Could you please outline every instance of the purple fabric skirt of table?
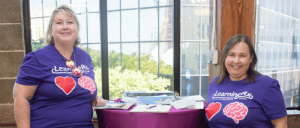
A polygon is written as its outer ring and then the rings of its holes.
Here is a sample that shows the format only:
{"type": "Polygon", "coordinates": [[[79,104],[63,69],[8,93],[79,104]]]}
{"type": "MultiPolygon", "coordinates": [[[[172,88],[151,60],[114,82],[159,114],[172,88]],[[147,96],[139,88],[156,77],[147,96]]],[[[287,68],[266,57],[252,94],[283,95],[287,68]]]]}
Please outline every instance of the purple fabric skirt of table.
{"type": "MultiPolygon", "coordinates": [[[[171,109],[168,113],[129,113],[130,110],[135,107],[134,105],[131,109],[127,110],[122,110],[100,109],[96,110],[98,121],[99,128],[209,128],[205,118],[205,110],[203,109],[196,109],[178,110],[173,107],[171,109]]],[[[204,103],[205,108],[207,105],[207,103],[204,103]]]]}

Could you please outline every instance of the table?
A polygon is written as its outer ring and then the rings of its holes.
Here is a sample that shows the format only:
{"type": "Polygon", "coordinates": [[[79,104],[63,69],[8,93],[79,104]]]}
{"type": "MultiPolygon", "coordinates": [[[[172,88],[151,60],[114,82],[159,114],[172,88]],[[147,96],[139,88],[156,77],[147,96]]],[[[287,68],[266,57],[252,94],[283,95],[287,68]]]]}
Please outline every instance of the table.
{"type": "MultiPolygon", "coordinates": [[[[98,122],[99,128],[209,128],[205,118],[205,110],[203,109],[194,109],[182,110],[178,110],[173,107],[171,109],[168,113],[129,113],[130,110],[135,107],[134,105],[131,109],[127,110],[123,110],[101,109],[97,109],[96,111],[98,119],[98,122]]],[[[204,103],[205,108],[207,105],[207,103],[204,103]]]]}

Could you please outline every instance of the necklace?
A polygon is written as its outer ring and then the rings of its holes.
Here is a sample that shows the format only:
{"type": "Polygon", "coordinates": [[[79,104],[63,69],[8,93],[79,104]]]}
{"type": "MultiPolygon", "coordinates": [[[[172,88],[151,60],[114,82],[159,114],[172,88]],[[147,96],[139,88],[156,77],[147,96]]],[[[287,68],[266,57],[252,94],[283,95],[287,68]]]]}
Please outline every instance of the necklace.
{"type": "Polygon", "coordinates": [[[76,55],[75,47],[73,51],[74,51],[74,56],[75,64],[74,62],[71,58],[70,56],[70,59],[66,59],[65,57],[60,54],[66,61],[67,62],[65,62],[67,67],[72,68],[72,72],[75,77],[79,77],[82,76],[82,73],[80,69],[78,67],[77,69],[76,62],[76,58],[75,53],[76,55]]]}
{"type": "MultiPolygon", "coordinates": [[[[76,60],[75,56],[76,52],[74,47],[74,58],[75,62],[74,67],[72,71],[72,72],[75,77],[79,77],[82,76],[82,73],[80,69],[78,68],[77,68],[76,64],[76,60]]],[[[67,62],[66,61],[66,63],[67,63],[67,62]]],[[[73,61],[73,63],[74,63],[74,62],[73,61]]]]}

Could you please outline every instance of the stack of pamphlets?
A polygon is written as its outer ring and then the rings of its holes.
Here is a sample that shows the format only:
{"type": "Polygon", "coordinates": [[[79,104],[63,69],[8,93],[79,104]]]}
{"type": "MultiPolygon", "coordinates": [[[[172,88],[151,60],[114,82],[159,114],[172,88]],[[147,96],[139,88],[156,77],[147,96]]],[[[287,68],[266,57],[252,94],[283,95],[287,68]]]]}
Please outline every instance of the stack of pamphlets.
{"type": "Polygon", "coordinates": [[[138,105],[139,104],[170,104],[173,100],[174,98],[174,92],[125,92],[123,97],[122,100],[124,102],[129,102],[136,101],[138,105]],[[172,101],[170,101],[171,99],[172,101]]]}
{"type": "Polygon", "coordinates": [[[105,104],[107,105],[104,106],[94,107],[94,109],[128,109],[136,103],[134,100],[133,102],[129,103],[109,103],[109,102],[105,104]]]}
{"type": "Polygon", "coordinates": [[[175,97],[174,100],[181,100],[194,99],[196,103],[197,102],[201,102],[206,100],[201,96],[199,95],[194,95],[192,96],[187,96],[175,97]]]}
{"type": "Polygon", "coordinates": [[[145,96],[174,96],[174,92],[146,92],[142,91],[144,92],[126,92],[124,93],[124,97],[130,97],[145,96]]]}
{"type": "Polygon", "coordinates": [[[141,96],[137,97],[137,104],[171,104],[173,102],[174,96],[141,96]]]}
{"type": "Polygon", "coordinates": [[[191,107],[195,105],[195,100],[193,99],[189,99],[185,100],[177,100],[171,103],[172,106],[177,109],[185,109],[191,107]]]}
{"type": "Polygon", "coordinates": [[[175,97],[175,101],[171,103],[172,106],[177,109],[203,109],[204,107],[204,103],[202,102],[206,100],[202,97],[203,96],[197,95],[193,96],[189,96],[179,97],[175,97]]]}
{"type": "Polygon", "coordinates": [[[133,108],[130,112],[131,113],[168,113],[170,110],[172,106],[168,105],[137,105],[137,106],[133,108]]]}

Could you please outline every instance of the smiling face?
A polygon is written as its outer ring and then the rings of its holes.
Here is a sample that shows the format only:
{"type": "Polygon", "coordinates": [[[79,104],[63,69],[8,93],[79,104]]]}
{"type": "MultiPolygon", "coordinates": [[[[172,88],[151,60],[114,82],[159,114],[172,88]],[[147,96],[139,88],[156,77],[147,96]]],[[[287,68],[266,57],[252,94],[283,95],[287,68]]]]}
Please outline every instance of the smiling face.
{"type": "Polygon", "coordinates": [[[55,44],[64,45],[71,45],[73,46],[76,39],[77,39],[78,35],[78,27],[76,21],[73,17],[70,17],[61,12],[58,12],[54,17],[54,19],[52,24],[51,35],[53,36],[55,44]]]}
{"type": "Polygon", "coordinates": [[[247,74],[246,74],[248,70],[253,57],[251,56],[248,45],[244,42],[239,42],[230,49],[227,56],[225,60],[225,66],[229,74],[229,76],[230,80],[235,81],[241,80],[247,77],[247,74]]]}

